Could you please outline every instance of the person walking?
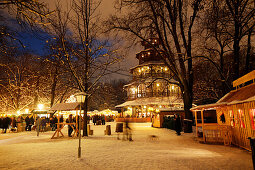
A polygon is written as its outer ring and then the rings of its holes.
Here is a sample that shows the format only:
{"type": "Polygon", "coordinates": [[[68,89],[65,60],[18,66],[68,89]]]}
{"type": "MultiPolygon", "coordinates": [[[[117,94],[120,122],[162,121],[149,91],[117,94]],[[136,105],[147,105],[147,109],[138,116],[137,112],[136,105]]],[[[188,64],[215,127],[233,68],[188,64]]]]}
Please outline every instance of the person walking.
{"type": "Polygon", "coordinates": [[[41,118],[38,116],[37,115],[36,122],[36,126],[37,136],[39,136],[40,129],[41,123],[41,118]]]}
{"type": "Polygon", "coordinates": [[[179,115],[177,115],[179,114],[175,115],[175,129],[178,136],[182,135],[181,134],[180,131],[181,133],[181,120],[179,115]]]}
{"type": "Polygon", "coordinates": [[[125,120],[125,130],[123,134],[123,140],[133,141],[132,136],[132,130],[129,124],[128,120],[125,120]]]}

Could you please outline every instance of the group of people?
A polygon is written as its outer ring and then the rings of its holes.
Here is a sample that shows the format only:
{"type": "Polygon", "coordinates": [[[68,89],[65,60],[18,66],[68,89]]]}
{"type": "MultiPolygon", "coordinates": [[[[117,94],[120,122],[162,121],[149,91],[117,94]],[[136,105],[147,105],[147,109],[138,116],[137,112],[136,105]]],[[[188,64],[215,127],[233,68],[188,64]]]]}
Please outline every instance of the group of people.
{"type": "Polygon", "coordinates": [[[16,119],[17,118],[13,117],[12,118],[7,116],[5,117],[1,117],[0,120],[0,128],[2,129],[3,133],[6,133],[7,129],[9,129],[9,127],[16,127],[16,119]]]}
{"type": "Polygon", "coordinates": [[[101,121],[102,125],[105,125],[105,116],[104,115],[100,115],[102,116],[95,114],[97,115],[93,115],[92,118],[94,126],[95,125],[97,125],[97,122],[100,121],[101,121]]]}
{"type": "Polygon", "coordinates": [[[31,117],[27,116],[25,119],[26,124],[25,129],[25,131],[31,131],[31,128],[34,124],[34,120],[33,116],[29,116],[31,117]]]}
{"type": "MultiPolygon", "coordinates": [[[[77,127],[76,126],[75,124],[71,125],[71,124],[68,125],[68,136],[71,137],[72,137],[72,133],[75,128],[76,131],[76,128],[80,127],[79,126],[79,121],[80,117],[78,115],[77,120],[77,127]]],[[[76,117],[73,117],[71,113],[67,119],[66,118],[66,123],[72,123],[76,123],[76,117]]],[[[83,118],[81,115],[81,122],[83,122],[83,118]]],[[[77,137],[79,135],[77,131],[77,137]]]]}

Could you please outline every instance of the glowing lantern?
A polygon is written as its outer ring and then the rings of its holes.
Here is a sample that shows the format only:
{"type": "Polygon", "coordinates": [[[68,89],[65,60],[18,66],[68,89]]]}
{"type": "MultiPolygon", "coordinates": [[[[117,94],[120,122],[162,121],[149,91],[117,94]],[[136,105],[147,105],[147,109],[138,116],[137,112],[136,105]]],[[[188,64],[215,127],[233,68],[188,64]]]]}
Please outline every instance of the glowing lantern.
{"type": "Polygon", "coordinates": [[[38,104],[38,108],[39,110],[43,110],[44,106],[43,104],[38,104]]]}

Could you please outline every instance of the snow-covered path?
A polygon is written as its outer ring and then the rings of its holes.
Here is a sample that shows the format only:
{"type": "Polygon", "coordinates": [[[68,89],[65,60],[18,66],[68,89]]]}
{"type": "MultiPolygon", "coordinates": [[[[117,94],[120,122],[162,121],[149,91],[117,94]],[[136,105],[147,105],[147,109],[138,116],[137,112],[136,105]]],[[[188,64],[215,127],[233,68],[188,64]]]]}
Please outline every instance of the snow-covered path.
{"type": "MultiPolygon", "coordinates": [[[[82,138],[82,155],[80,159],[77,158],[78,144],[78,139],[74,139],[66,137],[59,139],[49,139],[54,132],[49,132],[41,133],[39,137],[36,136],[36,132],[28,132],[0,134],[0,169],[77,169],[99,170],[116,169],[146,169],[150,170],[165,169],[179,169],[183,170],[190,169],[204,169],[208,170],[213,169],[252,169],[251,153],[241,149],[233,147],[227,147],[219,145],[211,145],[201,144],[194,140],[191,134],[183,134],[180,136],[176,136],[173,130],[152,128],[149,123],[140,123],[132,124],[133,134],[133,142],[118,140],[115,132],[115,123],[106,123],[111,125],[113,135],[109,136],[104,136],[105,126],[90,126],[94,131],[94,135],[87,138],[82,138]],[[157,135],[159,139],[153,140],[149,139],[149,135],[157,135]]],[[[67,128],[65,127],[63,131],[66,136],[67,128]]]]}

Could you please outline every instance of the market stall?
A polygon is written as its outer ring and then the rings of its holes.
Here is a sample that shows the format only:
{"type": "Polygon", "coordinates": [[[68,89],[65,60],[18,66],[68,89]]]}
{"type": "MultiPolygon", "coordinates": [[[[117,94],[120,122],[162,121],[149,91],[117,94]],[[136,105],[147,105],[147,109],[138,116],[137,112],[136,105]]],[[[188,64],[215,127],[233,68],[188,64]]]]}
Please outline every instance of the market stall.
{"type": "Polygon", "coordinates": [[[51,111],[56,111],[58,120],[57,127],[56,131],[55,132],[51,138],[51,139],[55,138],[64,137],[62,130],[65,125],[69,125],[73,128],[74,132],[73,137],[75,137],[76,136],[78,132],[78,128],[74,129],[73,126],[78,127],[78,118],[79,112],[81,114],[79,111],[81,110],[81,103],[77,102],[73,103],[59,103],[53,106],[50,110],[51,111]],[[75,116],[76,120],[75,123],[68,123],[60,122],[60,118],[61,112],[65,112],[67,111],[72,111],[72,113],[75,112],[75,116]]]}

